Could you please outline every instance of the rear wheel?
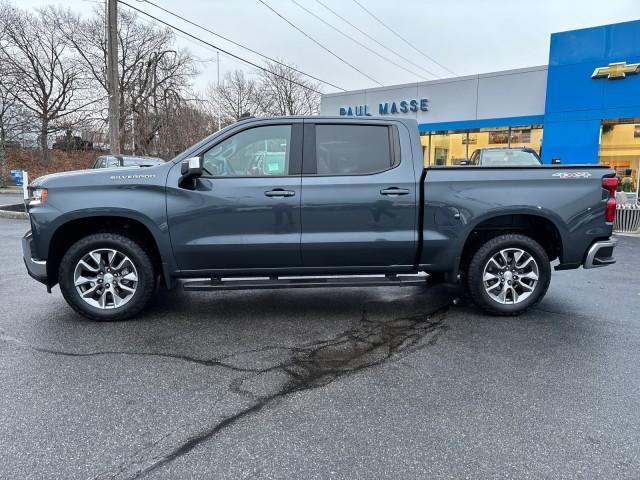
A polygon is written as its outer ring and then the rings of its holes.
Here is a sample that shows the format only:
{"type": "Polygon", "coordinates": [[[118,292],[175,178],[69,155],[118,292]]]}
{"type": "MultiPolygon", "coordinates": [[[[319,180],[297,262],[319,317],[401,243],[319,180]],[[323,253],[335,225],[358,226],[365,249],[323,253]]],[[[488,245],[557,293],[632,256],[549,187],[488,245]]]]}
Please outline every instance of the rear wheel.
{"type": "Polygon", "coordinates": [[[532,238],[519,234],[506,234],[495,237],[487,242],[474,254],[467,271],[467,283],[470,296],[476,304],[489,313],[496,315],[517,315],[539,302],[545,295],[550,282],[551,271],[549,259],[544,249],[532,238]]]}
{"type": "Polygon", "coordinates": [[[61,260],[59,271],[60,288],[65,299],[74,310],[88,318],[101,321],[122,320],[132,317],[141,311],[149,301],[155,288],[155,278],[153,265],[149,256],[140,244],[129,238],[118,234],[100,233],[85,237],[70,247],[61,260]]]}

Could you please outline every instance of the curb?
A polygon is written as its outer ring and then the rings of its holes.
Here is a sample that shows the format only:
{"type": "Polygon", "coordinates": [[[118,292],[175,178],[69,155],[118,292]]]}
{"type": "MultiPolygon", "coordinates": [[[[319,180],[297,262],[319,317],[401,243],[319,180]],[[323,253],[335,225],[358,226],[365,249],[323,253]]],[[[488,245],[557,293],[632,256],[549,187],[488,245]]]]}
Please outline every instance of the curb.
{"type": "Polygon", "coordinates": [[[28,219],[29,217],[27,213],[25,212],[13,211],[7,210],[3,210],[3,207],[6,207],[10,205],[0,205],[0,218],[15,219],[28,219]]]}

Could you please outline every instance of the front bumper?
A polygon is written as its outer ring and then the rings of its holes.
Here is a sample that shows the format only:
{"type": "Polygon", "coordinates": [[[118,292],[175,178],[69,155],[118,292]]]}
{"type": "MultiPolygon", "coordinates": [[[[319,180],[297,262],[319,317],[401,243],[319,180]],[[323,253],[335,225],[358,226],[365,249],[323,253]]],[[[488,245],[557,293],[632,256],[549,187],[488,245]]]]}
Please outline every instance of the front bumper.
{"type": "Polygon", "coordinates": [[[613,264],[617,261],[613,256],[613,251],[618,242],[613,239],[603,241],[598,241],[591,245],[587,252],[583,265],[585,269],[601,267],[613,264]]]}
{"type": "Polygon", "coordinates": [[[33,240],[30,230],[22,239],[22,243],[23,259],[29,275],[36,280],[47,285],[47,264],[46,260],[35,260],[32,256],[31,244],[33,240]]]}

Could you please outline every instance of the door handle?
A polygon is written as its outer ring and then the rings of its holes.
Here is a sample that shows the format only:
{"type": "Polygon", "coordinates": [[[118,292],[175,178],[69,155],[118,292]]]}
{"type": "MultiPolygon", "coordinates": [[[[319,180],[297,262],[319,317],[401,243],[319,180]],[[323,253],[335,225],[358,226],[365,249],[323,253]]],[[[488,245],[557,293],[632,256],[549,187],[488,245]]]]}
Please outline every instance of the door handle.
{"type": "Polygon", "coordinates": [[[265,196],[270,197],[291,197],[295,195],[295,191],[290,190],[278,189],[272,189],[274,190],[266,191],[264,192],[265,196]]]}
{"type": "Polygon", "coordinates": [[[409,190],[396,187],[391,187],[380,190],[380,194],[382,195],[393,196],[405,195],[409,194],[409,190]]]}

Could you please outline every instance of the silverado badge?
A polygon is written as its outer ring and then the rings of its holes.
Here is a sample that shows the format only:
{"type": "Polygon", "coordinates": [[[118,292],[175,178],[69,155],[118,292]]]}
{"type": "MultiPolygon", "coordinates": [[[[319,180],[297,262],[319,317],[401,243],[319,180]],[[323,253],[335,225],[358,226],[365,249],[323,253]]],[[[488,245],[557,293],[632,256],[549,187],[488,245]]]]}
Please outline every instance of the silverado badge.
{"type": "Polygon", "coordinates": [[[110,179],[115,180],[124,180],[145,179],[149,179],[154,178],[157,176],[154,174],[133,174],[131,175],[114,175],[110,176],[110,179]]]}

